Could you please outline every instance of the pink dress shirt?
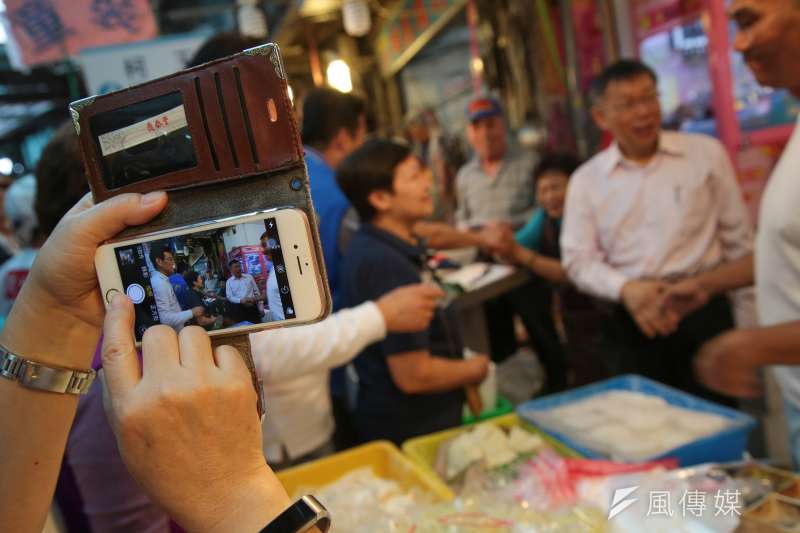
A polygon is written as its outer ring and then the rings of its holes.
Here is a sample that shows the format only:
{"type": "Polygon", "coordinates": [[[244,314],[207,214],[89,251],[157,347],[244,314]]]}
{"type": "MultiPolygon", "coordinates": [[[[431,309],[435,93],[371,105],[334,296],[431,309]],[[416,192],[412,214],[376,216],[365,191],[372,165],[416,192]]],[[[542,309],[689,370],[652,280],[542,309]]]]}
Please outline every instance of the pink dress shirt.
{"type": "Polygon", "coordinates": [[[616,143],[598,154],[576,171],[571,180],[567,196],[561,237],[562,261],[570,278],[582,291],[614,301],[619,301],[622,286],[631,279],[675,279],[703,272],[753,251],[753,229],[731,163],[721,143],[709,136],[663,131],[657,154],[644,166],[624,159],[616,143]]]}

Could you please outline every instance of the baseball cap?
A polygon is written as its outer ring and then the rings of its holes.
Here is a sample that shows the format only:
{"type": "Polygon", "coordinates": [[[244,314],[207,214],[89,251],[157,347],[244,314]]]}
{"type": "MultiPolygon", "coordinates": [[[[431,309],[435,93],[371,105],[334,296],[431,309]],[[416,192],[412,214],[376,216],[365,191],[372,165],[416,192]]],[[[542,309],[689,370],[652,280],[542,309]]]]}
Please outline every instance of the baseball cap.
{"type": "Polygon", "coordinates": [[[502,115],[503,112],[501,104],[493,97],[480,97],[472,100],[467,107],[467,114],[470,122],[474,122],[481,119],[493,116],[502,115]]]}

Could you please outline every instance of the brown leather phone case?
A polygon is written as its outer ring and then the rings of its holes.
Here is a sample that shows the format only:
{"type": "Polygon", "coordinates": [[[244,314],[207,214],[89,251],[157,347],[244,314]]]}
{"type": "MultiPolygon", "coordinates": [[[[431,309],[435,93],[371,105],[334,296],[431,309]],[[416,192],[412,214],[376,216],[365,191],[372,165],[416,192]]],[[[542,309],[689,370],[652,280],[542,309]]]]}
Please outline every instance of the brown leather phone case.
{"type": "MultiPolygon", "coordinates": [[[[96,202],[127,192],[169,191],[168,207],[150,223],[125,230],[118,238],[128,238],[146,233],[277,207],[303,208],[308,218],[322,280],[327,314],[332,306],[303,153],[288,92],[285,71],[277,44],[268,43],[231,56],[110,94],[89,97],[69,104],[82,151],[89,182],[96,202]]],[[[229,339],[241,349],[248,344],[240,339],[215,337],[215,343],[229,339]]],[[[245,359],[252,370],[252,360],[247,352],[245,359]]]]}

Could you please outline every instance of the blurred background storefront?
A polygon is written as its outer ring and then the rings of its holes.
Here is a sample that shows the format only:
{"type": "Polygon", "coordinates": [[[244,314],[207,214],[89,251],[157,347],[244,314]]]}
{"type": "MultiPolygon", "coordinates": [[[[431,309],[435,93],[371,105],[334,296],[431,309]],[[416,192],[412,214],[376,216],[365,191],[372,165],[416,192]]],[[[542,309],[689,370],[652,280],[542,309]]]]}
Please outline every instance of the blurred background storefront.
{"type": "Polygon", "coordinates": [[[372,130],[387,135],[403,135],[409,117],[430,110],[443,133],[463,143],[466,102],[475,94],[492,93],[504,103],[509,128],[522,146],[573,149],[586,158],[607,142],[594,127],[590,118],[588,94],[592,78],[609,62],[623,56],[639,56],[661,74],[660,92],[666,127],[718,135],[737,162],[744,193],[754,214],[764,182],[788,136],[799,104],[784,92],[759,87],[731,46],[733,27],[725,16],[726,0],[390,0],[154,0],[122,1],[106,0],[5,0],[0,49],[0,173],[16,176],[30,172],[55,125],[66,118],[66,102],[91,94],[105,93],[179,70],[208,36],[234,30],[281,44],[296,104],[311,87],[324,85],[368,96],[372,130]]]}

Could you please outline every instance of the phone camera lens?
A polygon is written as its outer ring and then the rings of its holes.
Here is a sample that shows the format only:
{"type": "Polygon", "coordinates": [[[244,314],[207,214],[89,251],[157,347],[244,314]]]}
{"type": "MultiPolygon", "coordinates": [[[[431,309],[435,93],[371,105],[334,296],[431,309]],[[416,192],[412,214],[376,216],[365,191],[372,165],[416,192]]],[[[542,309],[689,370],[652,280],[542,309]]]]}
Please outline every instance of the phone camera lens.
{"type": "Polygon", "coordinates": [[[291,179],[290,186],[293,190],[298,191],[302,189],[302,180],[298,178],[291,179]]]}
{"type": "Polygon", "coordinates": [[[300,247],[299,246],[295,244],[294,246],[293,244],[293,248],[296,250],[300,247]]]}

